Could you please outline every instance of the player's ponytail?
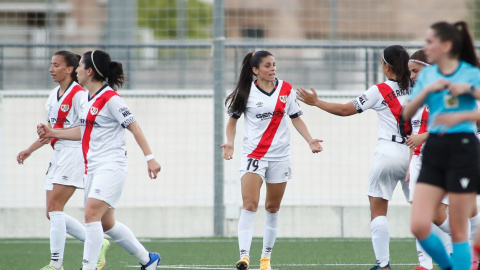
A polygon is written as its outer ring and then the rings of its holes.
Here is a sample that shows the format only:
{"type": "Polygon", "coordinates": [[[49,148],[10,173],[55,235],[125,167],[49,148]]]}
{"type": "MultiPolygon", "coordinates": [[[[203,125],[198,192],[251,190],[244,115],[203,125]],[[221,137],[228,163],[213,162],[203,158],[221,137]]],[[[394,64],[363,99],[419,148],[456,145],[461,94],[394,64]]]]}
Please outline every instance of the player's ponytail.
{"type": "Polygon", "coordinates": [[[117,88],[122,87],[126,80],[122,64],[119,62],[111,61],[109,54],[103,51],[99,50],[84,52],[83,59],[86,69],[92,68],[94,74],[93,76],[94,80],[99,81],[106,81],[109,86],[116,90],[117,88]]]}
{"type": "Polygon", "coordinates": [[[58,51],[53,54],[55,55],[59,55],[63,57],[66,63],[67,68],[68,67],[72,67],[73,69],[72,74],[71,72],[71,77],[73,81],[78,82],[78,80],[76,70],[78,68],[81,56],[75,53],[69,51],[61,50],[63,51],[58,51]]]}
{"type": "Polygon", "coordinates": [[[407,51],[403,47],[399,45],[394,45],[386,48],[383,53],[383,59],[385,63],[391,66],[393,71],[396,76],[396,80],[400,88],[405,90],[409,89],[412,84],[410,78],[410,72],[408,68],[409,55],[407,51]]]}
{"type": "Polygon", "coordinates": [[[266,51],[258,51],[254,53],[249,53],[244,57],[241,70],[235,90],[229,95],[227,97],[225,102],[225,106],[228,106],[230,112],[237,114],[242,114],[245,110],[249,95],[250,94],[251,84],[254,78],[253,67],[259,68],[259,65],[264,57],[269,56],[273,56],[270,52],[266,51]]]}
{"type": "Polygon", "coordinates": [[[471,36],[469,32],[467,23],[463,21],[460,21],[452,24],[445,22],[438,22],[429,27],[434,30],[435,36],[439,38],[442,42],[450,41],[452,45],[451,44],[450,56],[466,62],[474,66],[480,67],[471,36]]]}

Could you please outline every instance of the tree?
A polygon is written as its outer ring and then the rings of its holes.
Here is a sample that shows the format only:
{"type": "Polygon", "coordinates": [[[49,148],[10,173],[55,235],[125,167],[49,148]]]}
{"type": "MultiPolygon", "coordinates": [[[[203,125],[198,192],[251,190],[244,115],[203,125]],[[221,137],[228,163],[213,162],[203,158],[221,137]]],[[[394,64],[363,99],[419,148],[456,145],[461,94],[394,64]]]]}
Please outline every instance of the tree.
{"type": "Polygon", "coordinates": [[[201,0],[184,0],[186,10],[179,10],[177,4],[181,0],[138,0],[138,22],[139,26],[149,28],[153,30],[155,38],[160,39],[176,39],[182,37],[192,39],[200,39],[211,38],[212,34],[213,18],[213,8],[211,4],[201,0]],[[179,16],[184,16],[185,21],[179,21],[179,16]],[[179,23],[184,27],[177,27],[179,23]]]}

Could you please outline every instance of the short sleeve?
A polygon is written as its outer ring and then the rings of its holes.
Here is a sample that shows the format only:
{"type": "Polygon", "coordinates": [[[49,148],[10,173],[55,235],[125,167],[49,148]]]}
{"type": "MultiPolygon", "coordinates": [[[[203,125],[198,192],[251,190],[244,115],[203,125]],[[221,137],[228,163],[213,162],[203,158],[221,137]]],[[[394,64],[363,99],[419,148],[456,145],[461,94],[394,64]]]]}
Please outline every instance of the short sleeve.
{"type": "Polygon", "coordinates": [[[80,115],[81,111],[82,104],[86,103],[88,99],[88,93],[85,91],[78,91],[75,95],[72,103],[73,109],[77,115],[80,115]]]}
{"type": "Polygon", "coordinates": [[[287,109],[286,111],[290,118],[292,118],[292,119],[300,116],[304,114],[303,113],[296,97],[296,92],[292,89],[291,93],[290,94],[287,99],[287,109]]]}
{"type": "Polygon", "coordinates": [[[240,114],[238,113],[233,112],[231,109],[231,107],[228,107],[227,110],[227,114],[231,117],[235,119],[239,119],[241,116],[241,112],[240,114]]]}
{"type": "Polygon", "coordinates": [[[361,95],[356,98],[352,101],[358,113],[361,113],[367,110],[372,108],[377,104],[378,98],[380,94],[377,86],[375,85],[371,87],[361,95]]]}
{"type": "Polygon", "coordinates": [[[136,121],[133,114],[132,114],[130,110],[127,106],[123,98],[119,96],[113,96],[107,103],[107,104],[109,111],[114,118],[120,123],[123,128],[126,128],[131,124],[136,121]]]}

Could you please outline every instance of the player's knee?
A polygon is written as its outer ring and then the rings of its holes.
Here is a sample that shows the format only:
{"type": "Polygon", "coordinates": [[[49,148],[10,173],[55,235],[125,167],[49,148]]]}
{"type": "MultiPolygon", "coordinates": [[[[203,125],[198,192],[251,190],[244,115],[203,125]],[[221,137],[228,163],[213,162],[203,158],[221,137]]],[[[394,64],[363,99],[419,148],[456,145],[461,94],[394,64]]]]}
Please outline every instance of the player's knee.
{"type": "Polygon", "coordinates": [[[280,210],[280,206],[278,205],[265,205],[265,210],[270,213],[276,213],[280,210]]]}
{"type": "Polygon", "coordinates": [[[411,225],[411,230],[414,236],[418,239],[424,239],[428,237],[430,232],[431,225],[428,221],[425,225],[425,222],[418,221],[412,220],[411,225]]]}
{"type": "Polygon", "coordinates": [[[243,209],[253,212],[257,212],[258,207],[258,203],[252,202],[244,202],[243,205],[243,209]]]}

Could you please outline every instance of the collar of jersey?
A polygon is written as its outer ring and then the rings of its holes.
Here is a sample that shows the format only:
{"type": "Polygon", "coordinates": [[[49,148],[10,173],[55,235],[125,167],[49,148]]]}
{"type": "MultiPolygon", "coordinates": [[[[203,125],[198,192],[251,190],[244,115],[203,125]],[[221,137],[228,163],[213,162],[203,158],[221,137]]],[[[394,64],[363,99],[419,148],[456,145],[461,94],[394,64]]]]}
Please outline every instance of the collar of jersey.
{"type": "Polygon", "coordinates": [[[449,74],[443,74],[439,69],[438,65],[436,65],[436,71],[442,76],[447,78],[450,77],[454,76],[461,68],[463,65],[464,61],[460,60],[459,59],[459,64],[457,68],[453,73],[449,74]]]}
{"type": "Polygon", "coordinates": [[[275,85],[273,90],[269,93],[265,91],[258,86],[257,80],[254,81],[254,84],[259,91],[268,96],[271,96],[276,90],[278,86],[279,81],[278,80],[277,78],[275,84],[275,85]]]}
{"type": "Polygon", "coordinates": [[[65,94],[72,85],[74,81],[72,80],[69,84],[62,96],[59,96],[59,92],[61,87],[60,85],[57,91],[57,101],[61,101],[60,100],[65,94]]]}
{"type": "Polygon", "coordinates": [[[107,84],[104,84],[91,98],[89,95],[88,100],[89,101],[90,101],[94,98],[100,93],[107,87],[107,84]]]}

